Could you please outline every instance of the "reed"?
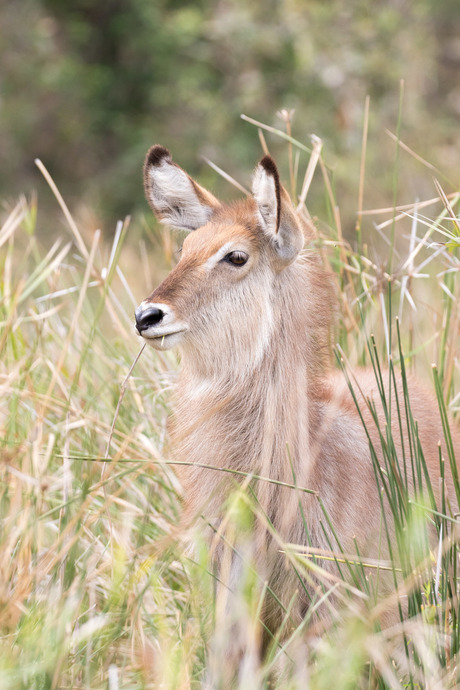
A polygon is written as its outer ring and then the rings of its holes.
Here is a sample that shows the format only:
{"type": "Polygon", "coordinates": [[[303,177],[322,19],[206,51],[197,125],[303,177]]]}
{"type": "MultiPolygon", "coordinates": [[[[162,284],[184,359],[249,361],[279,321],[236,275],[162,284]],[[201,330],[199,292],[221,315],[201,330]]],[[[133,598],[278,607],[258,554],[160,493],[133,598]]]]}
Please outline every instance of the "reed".
{"type": "MultiPolygon", "coordinates": [[[[199,523],[193,534],[194,550],[186,550],[184,536],[178,529],[181,501],[166,429],[170,385],[178,364],[174,352],[143,351],[129,375],[140,348],[132,329],[134,308],[153,279],[132,262],[146,250],[135,224],[128,233],[128,220],[119,225],[112,242],[78,228],[64,202],[67,227],[56,242],[43,242],[36,199],[21,199],[2,219],[0,245],[0,688],[199,688],[206,671],[208,642],[215,620],[221,620],[228,593],[216,590],[208,546],[199,523]]],[[[435,392],[443,424],[447,457],[439,457],[442,477],[447,465],[456,472],[450,426],[458,423],[460,400],[458,345],[460,286],[459,282],[458,191],[433,186],[433,198],[412,202],[397,195],[397,164],[411,153],[398,136],[394,197],[386,209],[366,209],[365,164],[357,196],[360,254],[344,234],[331,173],[315,140],[312,147],[294,139],[290,132],[268,131],[286,141],[299,167],[283,173],[303,196],[317,230],[316,248],[334,276],[341,304],[335,339],[337,367],[342,368],[360,410],[364,405],[352,373],[357,365],[371,365],[379,382],[386,419],[379,432],[383,464],[373,451],[375,478],[397,526],[394,537],[382,512],[381,557],[368,561],[363,553],[345,551],[338,539],[330,539],[328,551],[282,542],[258,501],[254,483],[269,481],[268,477],[248,475],[240,479],[225,508],[224,522],[215,538],[238,550],[245,567],[232,600],[232,620],[217,631],[216,647],[224,650],[236,628],[246,650],[238,688],[386,688],[456,687],[459,682],[459,590],[457,526],[442,489],[437,504],[427,474],[418,421],[412,414],[409,379],[414,374],[435,392]],[[302,588],[308,582],[311,599],[306,619],[292,628],[289,603],[284,608],[281,630],[273,636],[263,663],[257,657],[262,606],[267,589],[251,558],[251,539],[257,521],[270,530],[302,588]],[[318,158],[314,175],[321,177],[331,211],[329,222],[315,218],[314,203],[304,186],[311,149],[318,158]],[[389,431],[391,418],[409,440],[404,446],[389,431]],[[418,479],[416,496],[408,498],[408,471],[418,479]],[[380,622],[388,610],[398,611],[392,626],[382,628],[380,622]],[[397,378],[402,378],[402,396],[387,397],[397,378]],[[337,562],[337,576],[322,566],[327,558],[337,562]],[[314,615],[324,605],[329,611],[327,623],[314,615]],[[390,596],[380,584],[389,577],[394,585],[390,596]]],[[[323,507],[325,533],[334,535],[334,526],[323,507]]],[[[293,471],[290,491],[302,490],[293,471]]],[[[208,458],[209,472],[221,472],[208,458]]]]}

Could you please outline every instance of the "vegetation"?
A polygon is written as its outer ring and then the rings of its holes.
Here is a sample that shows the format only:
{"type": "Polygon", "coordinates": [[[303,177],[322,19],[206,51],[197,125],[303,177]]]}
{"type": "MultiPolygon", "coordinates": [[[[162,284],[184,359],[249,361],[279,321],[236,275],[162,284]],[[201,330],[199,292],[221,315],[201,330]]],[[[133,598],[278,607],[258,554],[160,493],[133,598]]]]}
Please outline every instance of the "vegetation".
{"type": "MultiPolygon", "coordinates": [[[[460,112],[460,52],[459,48],[460,4],[455,0],[386,0],[366,1],[268,0],[200,0],[192,3],[184,0],[114,0],[110,2],[43,0],[4,1],[0,6],[0,23],[2,27],[0,91],[0,185],[3,199],[11,200],[38,187],[40,198],[41,231],[57,232],[58,223],[50,196],[33,164],[34,157],[44,161],[80,220],[111,233],[116,221],[140,207],[144,211],[139,169],[146,150],[155,142],[174,150],[190,173],[216,189],[218,196],[231,194],[230,188],[216,179],[201,159],[202,154],[242,180],[258,156],[258,143],[250,126],[239,123],[241,112],[280,128],[281,122],[275,113],[283,108],[295,109],[294,125],[298,138],[305,142],[313,131],[325,141],[340,203],[344,234],[350,239],[355,221],[355,192],[358,183],[363,109],[367,94],[372,98],[366,198],[368,207],[382,206],[392,189],[391,167],[395,148],[384,128],[393,132],[399,106],[398,85],[401,78],[405,81],[403,141],[458,183],[458,131],[460,112]]],[[[424,198],[431,193],[431,183],[407,158],[399,171],[400,204],[412,202],[415,191],[424,198]]],[[[273,141],[276,158],[282,161],[287,150],[273,141]]]]}
{"type": "MultiPolygon", "coordinates": [[[[209,554],[197,528],[193,552],[185,548],[185,535],[179,532],[180,494],[166,432],[169,390],[177,363],[174,354],[141,350],[132,330],[132,313],[138,301],[162,274],[153,275],[149,255],[172,259],[176,239],[163,232],[118,223],[112,245],[102,242],[100,233],[82,234],[56,189],[57,200],[66,214],[66,235],[42,249],[35,199],[20,199],[0,228],[0,520],[0,688],[199,688],[206,664],[206,649],[214,621],[220,620],[223,602],[215,599],[209,554]],[[135,297],[129,287],[145,283],[135,297]]],[[[460,646],[458,548],[447,503],[434,506],[424,482],[423,453],[407,393],[392,413],[409,425],[412,444],[406,453],[425,489],[410,501],[404,483],[404,460],[396,454],[394,441],[382,428],[383,467],[375,466],[377,480],[387,494],[399,529],[390,561],[367,562],[364,554],[344,554],[336,543],[324,557],[337,558],[344,579],[333,581],[322,572],[319,554],[300,552],[296,545],[281,544],[291,566],[307,581],[313,570],[323,586],[305,622],[283,641],[275,638],[264,664],[249,663],[257,638],[257,619],[262,603],[256,575],[249,561],[233,606],[239,633],[247,639],[248,660],[239,688],[313,688],[456,687],[459,682],[458,654],[460,646]],[[397,587],[391,601],[379,596],[378,581],[386,572],[392,576],[397,587]],[[314,610],[319,601],[328,602],[332,620],[325,626],[314,622],[314,610]],[[400,604],[397,624],[382,631],[379,620],[394,605],[400,604]],[[427,541],[427,525],[434,526],[439,541],[434,549],[427,541]]],[[[427,199],[402,207],[396,206],[400,168],[412,159],[425,186],[432,185],[433,168],[398,143],[391,174],[393,194],[383,208],[364,211],[365,152],[358,181],[354,248],[343,238],[343,225],[319,139],[297,142],[259,122],[259,137],[264,147],[281,142],[285,149],[284,177],[298,195],[302,188],[314,204],[320,189],[328,212],[318,221],[316,248],[334,273],[341,300],[336,353],[353,387],[352,367],[371,362],[379,381],[384,365],[406,378],[407,371],[432,382],[441,409],[458,416],[460,402],[458,350],[459,258],[460,234],[457,221],[460,193],[444,193],[438,183],[427,199]],[[313,196],[306,171],[314,173],[313,196]]],[[[229,501],[225,537],[231,544],[236,530],[250,539],[253,520],[265,519],[251,499],[250,476],[229,501]]],[[[231,631],[223,625],[216,643],[222,651],[231,631]]],[[[447,415],[444,434],[450,439],[447,415]]]]}

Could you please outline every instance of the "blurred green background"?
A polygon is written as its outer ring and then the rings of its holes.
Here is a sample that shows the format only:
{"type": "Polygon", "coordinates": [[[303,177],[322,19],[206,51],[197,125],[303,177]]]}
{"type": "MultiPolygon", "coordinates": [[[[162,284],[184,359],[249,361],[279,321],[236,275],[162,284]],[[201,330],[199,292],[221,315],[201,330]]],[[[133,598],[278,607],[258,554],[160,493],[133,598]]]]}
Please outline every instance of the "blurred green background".
{"type": "MultiPolygon", "coordinates": [[[[113,232],[116,219],[145,210],[140,170],[147,147],[158,141],[171,149],[177,161],[224,198],[235,192],[202,161],[203,154],[245,184],[261,151],[255,128],[239,119],[242,113],[283,129],[284,125],[276,113],[282,108],[294,108],[293,134],[308,145],[311,132],[323,138],[327,163],[332,167],[347,231],[354,225],[365,97],[371,97],[365,204],[387,204],[391,193],[395,144],[384,130],[396,131],[400,96],[400,79],[404,79],[401,138],[411,148],[445,172],[455,187],[459,179],[460,69],[460,2],[456,0],[327,0],[229,0],[185,2],[177,0],[2,0],[0,7],[1,44],[0,99],[0,186],[2,202],[12,206],[18,194],[39,191],[39,212],[45,215],[56,206],[33,161],[41,157],[78,219],[113,232]]],[[[416,196],[435,196],[427,170],[413,164],[400,170],[398,202],[412,202],[416,196]]],[[[285,167],[288,154],[284,142],[268,137],[269,148],[285,167]]]]}

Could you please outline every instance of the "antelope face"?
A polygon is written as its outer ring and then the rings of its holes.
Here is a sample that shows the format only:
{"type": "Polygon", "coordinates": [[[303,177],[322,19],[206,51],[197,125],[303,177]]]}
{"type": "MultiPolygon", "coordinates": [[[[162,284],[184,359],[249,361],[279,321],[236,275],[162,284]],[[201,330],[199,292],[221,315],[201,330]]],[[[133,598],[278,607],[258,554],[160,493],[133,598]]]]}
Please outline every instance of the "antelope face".
{"type": "Polygon", "coordinates": [[[251,350],[254,357],[260,352],[268,338],[272,323],[271,294],[275,278],[295,260],[304,243],[303,233],[286,193],[279,183],[278,170],[270,157],[264,157],[255,172],[252,197],[233,205],[223,206],[172,161],[169,151],[157,145],[148,152],[144,168],[146,197],[159,220],[175,228],[190,231],[184,241],[179,262],[162,284],[135,309],[136,331],[155,349],[164,350],[177,345],[190,346],[203,352],[219,348],[231,353],[237,350],[251,350]]]}
{"type": "Polygon", "coordinates": [[[187,236],[184,241],[179,263],[160,286],[145,300],[140,304],[135,314],[137,331],[154,347],[161,350],[189,342],[201,348],[215,338],[216,328],[221,334],[226,322],[230,322],[232,331],[243,328],[248,333],[255,316],[257,324],[261,316],[252,313],[256,305],[263,314],[261,287],[267,281],[261,273],[260,254],[255,227],[249,228],[235,220],[231,225],[212,221],[187,236]]]}

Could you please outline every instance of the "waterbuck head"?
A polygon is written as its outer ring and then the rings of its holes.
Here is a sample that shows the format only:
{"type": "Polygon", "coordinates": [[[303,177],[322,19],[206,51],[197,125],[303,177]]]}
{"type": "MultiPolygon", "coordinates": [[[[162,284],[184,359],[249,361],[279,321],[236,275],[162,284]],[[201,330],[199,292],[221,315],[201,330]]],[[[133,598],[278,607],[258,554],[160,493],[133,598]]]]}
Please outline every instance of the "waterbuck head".
{"type": "Polygon", "coordinates": [[[173,228],[187,232],[178,264],[158,288],[138,306],[135,314],[137,331],[154,349],[163,350],[179,345],[186,357],[187,352],[201,353],[204,365],[215,357],[217,348],[228,366],[234,359],[245,366],[257,364],[267,347],[274,329],[284,305],[274,300],[274,295],[285,274],[289,273],[304,244],[304,232],[287,193],[281,185],[277,168],[272,158],[265,155],[255,170],[251,197],[229,205],[221,204],[213,195],[191,179],[185,171],[173,162],[169,150],[157,145],[148,152],[144,167],[145,194],[158,220],[173,228]]]}

